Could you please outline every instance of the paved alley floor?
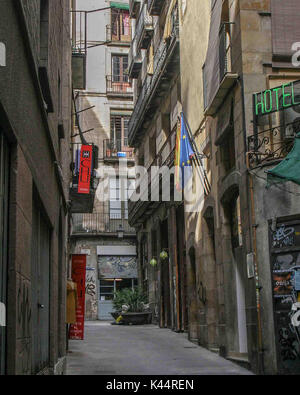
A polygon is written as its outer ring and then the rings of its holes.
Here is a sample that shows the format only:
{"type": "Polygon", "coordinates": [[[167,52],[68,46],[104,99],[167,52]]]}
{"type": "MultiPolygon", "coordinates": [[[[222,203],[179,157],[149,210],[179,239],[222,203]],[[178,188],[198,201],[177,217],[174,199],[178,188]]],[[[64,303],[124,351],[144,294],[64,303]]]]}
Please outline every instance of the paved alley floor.
{"type": "Polygon", "coordinates": [[[67,360],[67,375],[212,375],[216,374],[227,375],[237,375],[252,374],[247,370],[242,368],[237,365],[226,360],[211,352],[188,341],[186,334],[179,334],[167,329],[161,329],[154,325],[136,326],[123,326],[113,325],[109,322],[87,322],[85,326],[85,341],[69,340],[69,350],[67,360]]]}

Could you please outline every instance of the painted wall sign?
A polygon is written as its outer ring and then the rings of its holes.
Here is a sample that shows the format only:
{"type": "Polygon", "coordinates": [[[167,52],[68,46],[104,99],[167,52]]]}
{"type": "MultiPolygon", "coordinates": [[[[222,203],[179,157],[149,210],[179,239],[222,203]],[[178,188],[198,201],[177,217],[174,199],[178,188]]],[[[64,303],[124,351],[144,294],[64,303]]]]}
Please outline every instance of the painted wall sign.
{"type": "Polygon", "coordinates": [[[112,256],[99,256],[98,258],[99,270],[100,276],[106,278],[137,278],[137,264],[136,257],[132,256],[118,256],[120,257],[112,256]]]}
{"type": "Polygon", "coordinates": [[[270,89],[254,94],[255,114],[256,116],[260,116],[264,115],[298,105],[300,105],[300,81],[296,81],[281,85],[281,86],[270,89]]]}
{"type": "Polygon", "coordinates": [[[84,330],[85,308],[85,295],[86,273],[86,255],[72,255],[72,279],[77,285],[77,292],[78,296],[76,314],[76,324],[71,324],[69,334],[70,339],[80,340],[84,340],[84,330]]]}
{"type": "Polygon", "coordinates": [[[92,171],[92,146],[90,145],[82,145],[81,149],[80,164],[79,174],[78,187],[78,193],[81,194],[89,194],[90,192],[91,173],[92,171]]]}

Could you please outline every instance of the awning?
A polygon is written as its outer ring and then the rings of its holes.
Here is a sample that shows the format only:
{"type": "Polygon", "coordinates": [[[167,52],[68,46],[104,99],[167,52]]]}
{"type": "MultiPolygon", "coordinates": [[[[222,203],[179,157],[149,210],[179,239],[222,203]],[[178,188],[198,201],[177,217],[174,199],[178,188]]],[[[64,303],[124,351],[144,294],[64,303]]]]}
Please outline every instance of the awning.
{"type": "Polygon", "coordinates": [[[129,5],[124,3],[116,2],[110,2],[110,6],[111,8],[115,8],[129,10],[129,5]]]}
{"type": "Polygon", "coordinates": [[[292,149],[284,160],[278,164],[275,168],[267,172],[267,180],[269,185],[280,183],[288,181],[292,181],[300,185],[300,133],[298,133],[295,139],[294,145],[292,149]]]}
{"type": "Polygon", "coordinates": [[[110,111],[110,114],[116,116],[131,116],[132,112],[132,110],[114,110],[114,109],[110,111]]]}

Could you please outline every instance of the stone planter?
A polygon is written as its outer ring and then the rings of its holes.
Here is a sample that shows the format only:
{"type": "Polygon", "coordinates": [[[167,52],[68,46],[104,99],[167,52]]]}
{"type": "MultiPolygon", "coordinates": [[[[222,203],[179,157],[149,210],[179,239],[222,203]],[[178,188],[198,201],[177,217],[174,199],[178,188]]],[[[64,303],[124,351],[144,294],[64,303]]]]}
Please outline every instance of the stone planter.
{"type": "MultiPolygon", "coordinates": [[[[138,325],[151,324],[152,312],[133,312],[131,313],[123,313],[122,316],[122,323],[126,325],[138,325]]],[[[113,312],[111,314],[115,320],[119,317],[120,313],[118,312],[113,312]]]]}

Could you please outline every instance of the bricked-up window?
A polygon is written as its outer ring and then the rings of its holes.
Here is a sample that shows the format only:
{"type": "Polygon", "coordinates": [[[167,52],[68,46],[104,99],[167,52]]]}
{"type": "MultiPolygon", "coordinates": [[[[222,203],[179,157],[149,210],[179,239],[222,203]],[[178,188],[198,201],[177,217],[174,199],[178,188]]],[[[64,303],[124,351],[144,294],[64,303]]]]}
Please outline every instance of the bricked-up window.
{"type": "Polygon", "coordinates": [[[116,147],[118,151],[122,151],[122,147],[127,147],[128,145],[128,126],[130,118],[130,116],[120,115],[111,115],[111,140],[115,143],[117,147],[116,147]]]}
{"type": "Polygon", "coordinates": [[[129,12],[130,11],[116,8],[112,8],[111,13],[111,21],[112,37],[112,41],[126,41],[130,42],[131,40],[131,26],[129,12]]]}
{"type": "Polygon", "coordinates": [[[48,62],[48,58],[49,28],[49,0],[40,0],[40,55],[40,65],[43,66],[47,67],[48,62]]]}

